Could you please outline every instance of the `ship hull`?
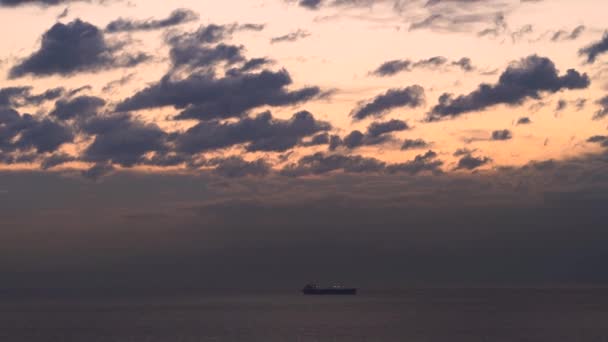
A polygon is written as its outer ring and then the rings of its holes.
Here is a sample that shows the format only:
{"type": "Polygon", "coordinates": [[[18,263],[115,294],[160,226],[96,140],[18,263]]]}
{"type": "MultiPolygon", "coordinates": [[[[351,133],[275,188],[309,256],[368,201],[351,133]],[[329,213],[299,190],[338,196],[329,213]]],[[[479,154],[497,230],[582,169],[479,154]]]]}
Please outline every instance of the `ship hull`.
{"type": "Polygon", "coordinates": [[[318,289],[303,289],[302,292],[305,295],[356,295],[357,291],[357,289],[344,288],[345,289],[320,289],[316,288],[318,289]]]}

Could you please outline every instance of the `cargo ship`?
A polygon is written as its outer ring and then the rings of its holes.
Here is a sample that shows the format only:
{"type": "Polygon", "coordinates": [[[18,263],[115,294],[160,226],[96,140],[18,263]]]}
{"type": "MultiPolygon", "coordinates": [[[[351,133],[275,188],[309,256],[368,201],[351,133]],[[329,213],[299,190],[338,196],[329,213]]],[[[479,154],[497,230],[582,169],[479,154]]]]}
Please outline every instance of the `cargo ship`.
{"type": "Polygon", "coordinates": [[[356,295],[358,289],[354,288],[348,288],[341,286],[333,286],[325,288],[321,288],[315,284],[308,284],[301,290],[304,295],[356,295]]]}

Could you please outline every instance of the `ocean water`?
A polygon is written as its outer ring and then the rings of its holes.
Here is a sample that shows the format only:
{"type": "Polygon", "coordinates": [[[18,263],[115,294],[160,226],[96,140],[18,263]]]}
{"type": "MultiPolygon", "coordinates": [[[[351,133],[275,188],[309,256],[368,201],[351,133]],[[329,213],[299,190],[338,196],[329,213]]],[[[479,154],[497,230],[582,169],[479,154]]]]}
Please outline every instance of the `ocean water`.
{"type": "Polygon", "coordinates": [[[319,341],[413,342],[538,341],[554,342],[565,341],[608,341],[608,290],[417,290],[388,294],[365,294],[349,297],[329,296],[325,297],[305,296],[298,294],[242,294],[170,296],[107,296],[95,299],[75,298],[4,298],[0,305],[0,342],[158,342],[241,341],[277,342],[282,341],[306,342],[319,341]]]}

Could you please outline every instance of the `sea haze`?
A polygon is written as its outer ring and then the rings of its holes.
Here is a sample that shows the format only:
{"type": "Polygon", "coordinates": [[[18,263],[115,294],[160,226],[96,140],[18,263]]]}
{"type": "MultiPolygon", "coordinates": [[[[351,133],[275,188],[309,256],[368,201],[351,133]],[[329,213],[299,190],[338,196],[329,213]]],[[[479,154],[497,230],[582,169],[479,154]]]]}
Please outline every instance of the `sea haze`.
{"type": "Polygon", "coordinates": [[[608,334],[608,290],[467,289],[413,290],[390,293],[362,293],[356,296],[303,296],[296,292],[279,294],[207,294],[176,297],[108,295],[93,299],[59,296],[3,300],[0,309],[0,340],[14,342],[130,342],[134,341],[157,342],[245,341],[275,342],[292,341],[375,341],[379,342],[400,341],[459,342],[544,341],[606,341],[608,334]]]}

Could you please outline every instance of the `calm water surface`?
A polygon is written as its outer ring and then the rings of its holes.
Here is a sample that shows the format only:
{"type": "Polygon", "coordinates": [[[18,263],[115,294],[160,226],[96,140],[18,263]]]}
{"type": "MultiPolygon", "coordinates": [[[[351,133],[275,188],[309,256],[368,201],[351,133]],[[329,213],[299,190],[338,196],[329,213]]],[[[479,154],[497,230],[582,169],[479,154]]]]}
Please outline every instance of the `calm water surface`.
{"type": "Polygon", "coordinates": [[[352,297],[310,297],[297,294],[229,295],[208,295],[144,298],[120,297],[97,299],[25,299],[3,298],[0,308],[0,341],[13,342],[65,341],[76,342],[182,342],[209,341],[371,341],[383,342],[394,341],[447,341],[451,342],[470,341],[608,341],[608,291],[604,290],[425,290],[402,292],[398,294],[363,294],[352,297]]]}

